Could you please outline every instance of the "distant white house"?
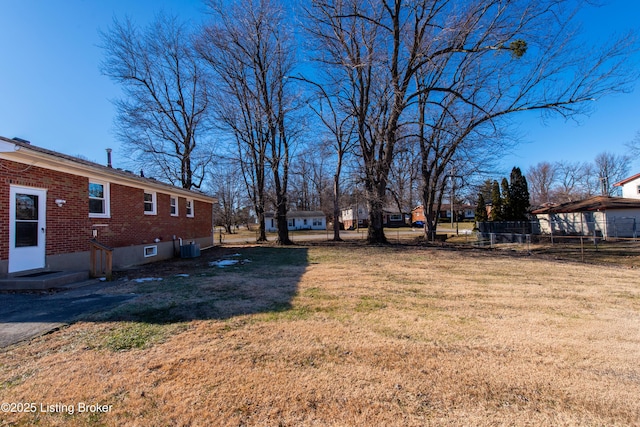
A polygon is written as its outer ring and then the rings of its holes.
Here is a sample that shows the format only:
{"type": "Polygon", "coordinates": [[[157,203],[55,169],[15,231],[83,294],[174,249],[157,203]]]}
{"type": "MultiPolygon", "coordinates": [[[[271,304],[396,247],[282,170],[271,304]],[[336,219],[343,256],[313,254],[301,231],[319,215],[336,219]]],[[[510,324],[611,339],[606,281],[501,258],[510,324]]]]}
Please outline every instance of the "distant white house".
{"type": "MultiPolygon", "coordinates": [[[[287,213],[288,230],[326,230],[326,218],[324,212],[320,211],[291,211],[287,213]]],[[[274,212],[265,212],[265,224],[267,232],[273,232],[277,231],[277,224],[274,212]]]]}
{"type": "Polygon", "coordinates": [[[614,186],[622,187],[622,197],[627,198],[640,199],[640,174],[635,174],[637,175],[632,176],[614,184],[614,186]]]}

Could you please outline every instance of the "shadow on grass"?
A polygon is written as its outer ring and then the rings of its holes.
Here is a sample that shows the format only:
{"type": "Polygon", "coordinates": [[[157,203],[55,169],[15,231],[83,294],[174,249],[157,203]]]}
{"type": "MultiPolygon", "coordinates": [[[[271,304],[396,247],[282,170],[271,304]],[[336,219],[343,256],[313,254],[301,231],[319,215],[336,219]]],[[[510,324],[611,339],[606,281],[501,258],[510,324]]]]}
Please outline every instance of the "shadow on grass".
{"type": "Polygon", "coordinates": [[[150,265],[126,273],[131,290],[136,297],[109,311],[93,315],[89,320],[98,321],[118,321],[141,322],[151,324],[169,324],[193,320],[226,319],[242,315],[270,312],[282,312],[291,308],[291,301],[297,292],[299,282],[308,264],[307,248],[293,247],[242,247],[234,248],[224,247],[204,251],[200,258],[188,260],[174,260],[158,265],[150,265]]]}

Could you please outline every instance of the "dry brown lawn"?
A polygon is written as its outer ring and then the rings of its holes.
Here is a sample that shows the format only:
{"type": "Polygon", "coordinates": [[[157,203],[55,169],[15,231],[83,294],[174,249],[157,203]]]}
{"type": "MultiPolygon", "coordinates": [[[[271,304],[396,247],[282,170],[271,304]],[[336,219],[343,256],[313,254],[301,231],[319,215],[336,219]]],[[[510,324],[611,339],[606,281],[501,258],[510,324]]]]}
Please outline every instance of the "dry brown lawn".
{"type": "Polygon", "coordinates": [[[504,425],[640,425],[640,279],[637,270],[539,259],[529,256],[418,247],[370,247],[346,244],[302,246],[293,248],[245,247],[209,250],[197,261],[180,261],[129,273],[129,277],[164,274],[163,282],[120,282],[108,292],[136,292],[140,297],[115,310],[8,349],[0,353],[0,402],[35,402],[39,407],[35,413],[0,413],[0,425],[223,426],[257,425],[410,426],[437,425],[491,426],[504,425]],[[77,413],[79,403],[111,405],[109,413],[77,413]],[[220,258],[240,260],[238,264],[224,268],[210,267],[206,262],[220,258]],[[67,411],[55,412],[55,404],[67,405],[67,411]],[[53,408],[54,412],[41,412],[40,404],[53,408]]]}

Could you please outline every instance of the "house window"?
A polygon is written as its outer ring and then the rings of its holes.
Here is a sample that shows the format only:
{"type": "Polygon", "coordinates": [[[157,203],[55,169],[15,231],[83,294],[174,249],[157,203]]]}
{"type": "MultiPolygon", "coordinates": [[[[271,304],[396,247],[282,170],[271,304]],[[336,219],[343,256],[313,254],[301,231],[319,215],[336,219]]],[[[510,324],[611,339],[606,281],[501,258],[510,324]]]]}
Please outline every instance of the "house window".
{"type": "Polygon", "coordinates": [[[638,186],[637,187],[637,193],[640,194],[640,185],[638,186]]]}
{"type": "Polygon", "coordinates": [[[153,245],[155,246],[148,246],[144,247],[144,257],[152,257],[157,255],[157,245],[153,245]]]}
{"type": "Polygon", "coordinates": [[[186,202],[186,216],[189,217],[194,217],[194,204],[192,199],[187,199],[186,202]]]}
{"type": "Polygon", "coordinates": [[[307,219],[304,219],[303,221],[304,225],[307,225],[307,219]]]}
{"type": "Polygon", "coordinates": [[[149,215],[155,215],[157,211],[156,208],[156,194],[155,192],[151,192],[145,191],[144,194],[144,214],[149,215]]]}
{"type": "Polygon", "coordinates": [[[322,224],[322,220],[318,218],[314,218],[313,221],[313,226],[321,226],[322,224]]]}
{"type": "Polygon", "coordinates": [[[171,196],[170,199],[170,215],[173,216],[177,216],[179,215],[178,210],[178,198],[176,197],[171,196]]]}
{"type": "Polygon", "coordinates": [[[402,215],[400,214],[394,214],[390,215],[390,221],[402,221],[402,215]]]}
{"type": "Polygon", "coordinates": [[[109,185],[107,182],[93,181],[89,181],[89,217],[102,218],[107,218],[110,216],[109,205],[109,185]]]}
{"type": "Polygon", "coordinates": [[[288,220],[288,226],[290,227],[294,227],[295,225],[295,219],[293,218],[288,220]]]}

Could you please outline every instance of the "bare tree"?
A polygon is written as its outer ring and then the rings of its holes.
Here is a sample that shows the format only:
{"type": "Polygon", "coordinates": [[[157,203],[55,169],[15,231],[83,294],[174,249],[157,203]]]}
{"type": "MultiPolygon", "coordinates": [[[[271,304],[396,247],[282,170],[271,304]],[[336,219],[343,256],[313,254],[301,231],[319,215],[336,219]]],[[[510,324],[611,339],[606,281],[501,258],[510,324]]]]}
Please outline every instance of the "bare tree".
{"type": "Polygon", "coordinates": [[[423,165],[425,208],[435,192],[426,190],[440,181],[437,176],[446,173],[448,163],[460,158],[472,159],[467,155],[470,150],[478,153],[501,151],[493,144],[477,144],[479,134],[488,134],[487,142],[504,140],[505,120],[517,112],[538,110],[545,114],[559,114],[567,118],[588,112],[590,101],[601,96],[628,89],[635,76],[633,70],[625,66],[624,61],[637,47],[634,40],[628,37],[595,51],[586,51],[580,49],[570,26],[574,11],[561,2],[552,1],[526,2],[510,2],[497,0],[490,2],[467,2],[467,7],[459,9],[448,37],[440,37],[440,43],[431,44],[426,52],[433,52],[435,66],[425,66],[418,73],[417,94],[420,126],[429,130],[421,134],[423,161],[423,165]],[[435,143],[441,150],[432,150],[435,143]],[[527,40],[520,38],[526,33],[527,40]]]}
{"type": "Polygon", "coordinates": [[[618,155],[608,152],[604,152],[597,155],[594,161],[595,170],[597,171],[598,177],[601,187],[601,194],[605,196],[612,196],[618,194],[619,191],[619,187],[614,187],[615,183],[622,180],[627,177],[631,161],[631,157],[628,155],[618,155]]]}
{"type": "Polygon", "coordinates": [[[138,167],[145,168],[148,175],[154,175],[168,182],[188,189],[200,187],[206,175],[205,170],[212,160],[210,142],[206,140],[210,130],[209,113],[210,106],[207,90],[207,79],[200,61],[191,43],[191,36],[186,26],[173,17],[159,15],[147,28],[140,29],[129,20],[120,21],[115,18],[109,30],[100,34],[105,57],[101,64],[101,72],[122,86],[125,98],[114,102],[117,110],[116,122],[117,136],[130,153],[138,167]]]}
{"type": "Polygon", "coordinates": [[[506,0],[478,1],[454,1],[436,0],[381,2],[347,0],[313,2],[311,32],[321,44],[317,58],[334,68],[338,79],[343,83],[341,95],[350,106],[356,122],[370,213],[369,242],[385,242],[380,213],[401,127],[413,121],[418,123],[423,159],[424,206],[429,209],[436,194],[442,195],[443,176],[450,168],[449,163],[467,157],[464,152],[469,146],[477,148],[480,135],[489,135],[493,141],[499,141],[506,118],[516,112],[532,110],[569,117],[589,111],[590,101],[613,92],[628,90],[637,73],[625,63],[637,49],[635,41],[628,37],[594,49],[582,49],[570,24],[575,12],[567,2],[552,0],[534,2],[506,0]],[[438,146],[437,165],[427,163],[434,158],[433,146],[438,146]]]}
{"type": "Polygon", "coordinates": [[[557,173],[555,165],[548,162],[541,162],[529,168],[527,172],[526,176],[531,194],[531,205],[536,206],[551,202],[551,198],[552,192],[556,183],[556,177],[557,173]]]}
{"type": "Polygon", "coordinates": [[[569,202],[592,196],[594,194],[590,184],[587,178],[591,174],[592,166],[585,163],[565,161],[559,161],[554,164],[556,184],[551,193],[551,201],[558,203],[562,203],[569,202]]]}
{"type": "Polygon", "coordinates": [[[215,219],[218,224],[223,225],[227,233],[233,233],[233,226],[239,223],[238,213],[242,206],[241,199],[242,201],[243,185],[241,175],[236,164],[229,162],[219,162],[216,167],[211,173],[211,184],[213,193],[218,197],[218,204],[215,219]]]}
{"type": "Polygon", "coordinates": [[[331,205],[332,200],[331,181],[330,173],[329,169],[333,160],[333,153],[329,144],[325,142],[312,141],[305,149],[298,152],[295,157],[291,169],[290,192],[290,203],[298,210],[332,212],[333,208],[331,205]]]}
{"type": "Polygon", "coordinates": [[[421,158],[416,138],[405,138],[399,141],[399,142],[389,176],[388,191],[391,195],[399,212],[408,213],[417,206],[419,199],[420,201],[419,186],[421,179],[420,170],[421,158]]]}
{"type": "Polygon", "coordinates": [[[287,197],[293,124],[291,116],[295,106],[295,99],[292,94],[290,77],[293,69],[293,40],[285,20],[285,10],[274,0],[257,0],[230,4],[211,0],[209,4],[213,17],[213,22],[205,28],[199,44],[199,50],[219,79],[219,86],[222,95],[219,99],[222,109],[221,119],[232,132],[239,148],[239,161],[249,160],[244,169],[248,187],[255,189],[252,194],[261,229],[258,240],[267,240],[264,233],[265,185],[265,171],[271,171],[279,244],[290,244],[286,214],[288,206],[287,197]]]}
{"type": "Polygon", "coordinates": [[[634,158],[636,159],[640,157],[640,131],[637,131],[635,136],[633,140],[625,144],[629,149],[630,151],[630,155],[634,158]]]}
{"type": "Polygon", "coordinates": [[[339,220],[341,196],[341,176],[347,156],[353,153],[356,142],[354,130],[355,122],[348,112],[348,108],[340,104],[340,99],[336,94],[330,95],[327,89],[331,90],[335,88],[330,84],[326,84],[326,87],[306,78],[299,79],[311,85],[316,94],[309,106],[323,125],[329,135],[324,141],[323,147],[328,146],[332,149],[335,160],[335,167],[333,175],[332,210],[334,241],[341,241],[339,220]]]}
{"type": "MultiPolygon", "coordinates": [[[[381,2],[371,2],[356,0],[343,1],[313,1],[308,13],[310,21],[309,30],[315,39],[318,50],[316,59],[326,66],[333,68],[334,84],[340,88],[338,92],[343,104],[349,107],[348,114],[354,118],[356,125],[355,129],[359,145],[359,153],[363,160],[364,172],[364,183],[369,211],[369,223],[367,240],[370,244],[387,242],[383,229],[383,208],[398,129],[400,115],[405,107],[405,98],[414,66],[404,53],[405,46],[400,34],[403,29],[402,4],[398,1],[391,5],[381,2]]],[[[417,56],[419,47],[415,45],[409,56],[417,56]]]]}

